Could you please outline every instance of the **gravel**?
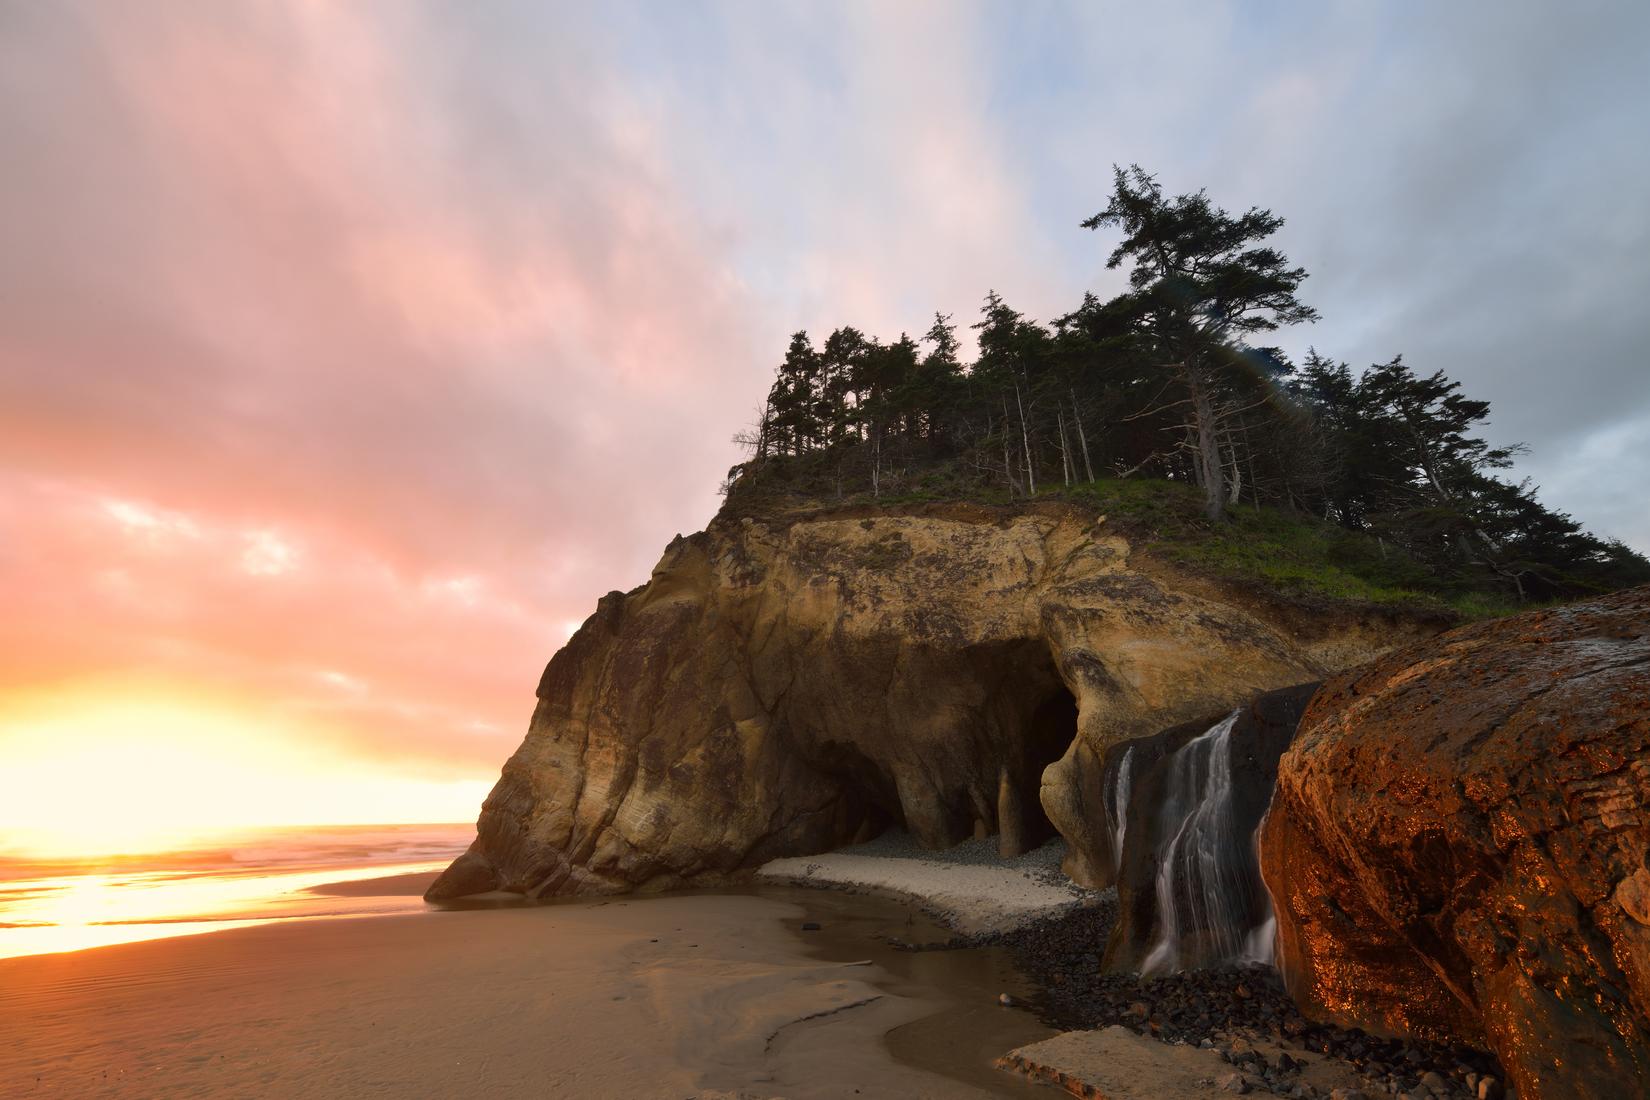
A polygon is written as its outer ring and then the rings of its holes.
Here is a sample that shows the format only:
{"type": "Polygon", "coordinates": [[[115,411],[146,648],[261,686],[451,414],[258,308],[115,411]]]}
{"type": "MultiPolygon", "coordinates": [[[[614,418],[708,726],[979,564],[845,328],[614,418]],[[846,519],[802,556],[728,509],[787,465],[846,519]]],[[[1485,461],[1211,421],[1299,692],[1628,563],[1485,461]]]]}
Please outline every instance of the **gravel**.
{"type": "Polygon", "coordinates": [[[1300,1068],[1290,1051],[1309,1052],[1342,1062],[1360,1075],[1371,1098],[1409,1093],[1446,1100],[1476,1096],[1476,1085],[1485,1077],[1505,1079],[1494,1056],[1468,1048],[1381,1038],[1364,1032],[1309,1022],[1290,999],[1273,967],[1237,965],[1183,972],[1154,979],[1100,972],[1100,960],[1116,915],[1115,894],[1108,890],[1101,901],[1009,931],[954,939],[944,946],[996,946],[1010,950],[1017,965],[1042,991],[1032,1006],[1048,1025],[1064,1030],[1101,1028],[1116,1024],[1167,1043],[1183,1043],[1215,1049],[1256,1087],[1282,1096],[1327,1096],[1300,1080],[1300,1068]]]}
{"type": "Polygon", "coordinates": [[[911,899],[956,933],[944,942],[893,944],[910,951],[989,947],[1005,948],[1041,992],[1029,1005],[1048,1025],[1063,1030],[1088,1030],[1120,1025],[1148,1038],[1214,1049],[1253,1090],[1284,1096],[1329,1099],[1330,1093],[1302,1080],[1298,1054],[1308,1052],[1349,1066],[1364,1082],[1363,1091],[1371,1098],[1410,1095],[1435,1100],[1475,1098],[1487,1078],[1496,1096],[1504,1076],[1494,1056],[1467,1048],[1380,1038],[1358,1030],[1313,1023],[1300,1014],[1272,967],[1236,964],[1152,978],[1101,972],[1101,959],[1117,915],[1116,890],[1095,891],[1075,886],[1059,868],[1067,847],[1058,839],[1014,859],[1002,860],[994,837],[929,852],[903,832],[891,831],[867,843],[821,855],[772,861],[759,872],[759,878],[808,886],[872,890],[911,899]]]}

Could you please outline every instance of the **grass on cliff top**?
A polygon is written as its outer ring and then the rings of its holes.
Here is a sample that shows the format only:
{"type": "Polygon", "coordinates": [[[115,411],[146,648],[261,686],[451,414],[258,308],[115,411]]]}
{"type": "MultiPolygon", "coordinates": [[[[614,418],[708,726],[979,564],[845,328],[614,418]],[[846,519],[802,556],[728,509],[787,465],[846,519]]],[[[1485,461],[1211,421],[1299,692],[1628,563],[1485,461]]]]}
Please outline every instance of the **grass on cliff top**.
{"type": "Polygon", "coordinates": [[[1271,508],[1242,505],[1230,507],[1226,523],[1211,525],[1202,516],[1202,491],[1191,486],[1158,479],[1100,480],[1087,485],[1057,488],[1046,494],[1086,504],[1135,532],[1148,548],[1169,560],[1222,578],[1254,583],[1294,596],[1395,605],[1449,607],[1463,618],[1472,619],[1508,614],[1517,608],[1494,595],[1441,585],[1427,569],[1406,554],[1369,536],[1309,517],[1271,508]]]}
{"type": "MultiPolygon", "coordinates": [[[[1202,491],[1190,485],[1158,479],[1131,478],[1041,489],[1034,499],[1071,501],[1118,524],[1137,544],[1173,562],[1220,579],[1258,585],[1292,597],[1452,610],[1464,620],[1501,616],[1523,609],[1494,594],[1444,584],[1406,554],[1371,537],[1306,516],[1248,504],[1230,507],[1227,522],[1211,526],[1202,515],[1202,491]]],[[[1003,489],[933,483],[903,493],[854,496],[854,502],[898,506],[965,499],[987,505],[1010,505],[1026,498],[1012,497],[1003,489]]]]}

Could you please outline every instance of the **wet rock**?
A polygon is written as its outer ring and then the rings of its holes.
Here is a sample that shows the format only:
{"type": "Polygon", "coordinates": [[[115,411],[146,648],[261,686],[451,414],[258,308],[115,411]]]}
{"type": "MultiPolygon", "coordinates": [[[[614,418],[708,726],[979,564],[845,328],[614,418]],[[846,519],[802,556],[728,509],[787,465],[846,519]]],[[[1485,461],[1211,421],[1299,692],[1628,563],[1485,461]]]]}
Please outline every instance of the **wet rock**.
{"type": "MultiPolygon", "coordinates": [[[[1507,1077],[1523,1099],[1650,1095],[1650,929],[1636,917],[1639,877],[1650,855],[1650,587],[1468,627],[1404,650],[1328,683],[1314,699],[1280,771],[1273,806],[1262,832],[1262,867],[1279,907],[1280,962],[1292,992],[1310,1017],[1437,1041],[1488,1045],[1500,1054],[1507,1077]]],[[[1478,1081],[1485,1096],[1501,1086],[1478,1081]]]]}
{"type": "Polygon", "coordinates": [[[1618,884],[1615,893],[1616,902],[1629,917],[1640,925],[1650,926],[1650,869],[1642,866],[1634,870],[1618,884]]]}
{"type": "MultiPolygon", "coordinates": [[[[1108,766],[1119,770],[1128,757],[1130,781],[1121,868],[1118,875],[1119,922],[1105,952],[1105,967],[1114,970],[1165,970],[1234,961],[1259,944],[1271,911],[1252,840],[1270,801],[1280,755],[1286,750],[1317,683],[1309,683],[1262,694],[1239,709],[1226,734],[1205,748],[1220,758],[1190,760],[1181,754],[1198,751],[1187,746],[1221,724],[1229,714],[1214,714],[1113,748],[1108,766]],[[1176,872],[1171,879],[1178,902],[1172,951],[1162,941],[1164,926],[1159,878],[1164,850],[1181,831],[1193,807],[1178,789],[1212,768],[1223,772],[1217,833],[1194,839],[1208,846],[1219,870],[1211,883],[1176,872]],[[1218,886],[1212,905],[1204,888],[1218,886]]],[[[1202,866],[1185,836],[1177,848],[1184,858],[1182,872],[1202,866]]]]}

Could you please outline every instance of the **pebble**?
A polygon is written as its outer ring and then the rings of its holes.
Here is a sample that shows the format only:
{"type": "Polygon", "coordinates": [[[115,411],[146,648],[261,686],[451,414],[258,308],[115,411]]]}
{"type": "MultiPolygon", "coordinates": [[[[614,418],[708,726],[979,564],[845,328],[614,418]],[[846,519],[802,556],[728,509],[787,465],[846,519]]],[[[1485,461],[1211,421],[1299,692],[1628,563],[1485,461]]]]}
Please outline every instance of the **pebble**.
{"type": "Polygon", "coordinates": [[[814,921],[804,921],[801,926],[801,931],[821,931],[821,924],[814,921]]]}
{"type": "Polygon", "coordinates": [[[1419,1097],[1423,1100],[1511,1100],[1494,1077],[1501,1070],[1492,1056],[1465,1048],[1383,1038],[1352,1028],[1340,1028],[1306,1019],[1289,997],[1273,968],[1236,964],[1143,980],[1139,975],[1102,973],[1100,959],[1115,919],[1115,894],[1107,891],[1062,915],[1008,932],[970,938],[956,937],[943,947],[996,946],[1009,950],[1019,970],[1035,982],[1040,992],[1028,1003],[1045,1023],[1060,1030],[1101,1028],[1118,1024],[1162,1041],[1216,1050],[1241,1079],[1248,1090],[1323,1100],[1329,1096],[1296,1079],[1302,1060],[1280,1053],[1263,1060],[1255,1044],[1311,1053],[1355,1069],[1365,1081],[1363,1089],[1341,1089],[1335,1100],[1371,1100],[1375,1096],[1419,1097]],[[1482,1091],[1486,1080],[1494,1082],[1493,1091],[1482,1091]]]}

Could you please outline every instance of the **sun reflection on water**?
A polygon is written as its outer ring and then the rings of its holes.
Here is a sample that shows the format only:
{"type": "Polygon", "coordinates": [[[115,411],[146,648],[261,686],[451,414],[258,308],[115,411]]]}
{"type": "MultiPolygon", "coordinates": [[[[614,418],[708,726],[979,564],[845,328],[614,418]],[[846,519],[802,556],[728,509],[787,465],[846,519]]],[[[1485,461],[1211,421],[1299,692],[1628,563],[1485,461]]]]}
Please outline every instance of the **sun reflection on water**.
{"type": "Polygon", "coordinates": [[[134,859],[79,868],[38,864],[0,864],[0,959],[77,950],[291,920],[408,913],[424,910],[417,879],[375,885],[392,877],[434,875],[460,850],[467,837],[465,826],[394,830],[337,830],[317,841],[312,830],[294,852],[290,835],[257,851],[185,852],[140,863],[134,859]]]}

